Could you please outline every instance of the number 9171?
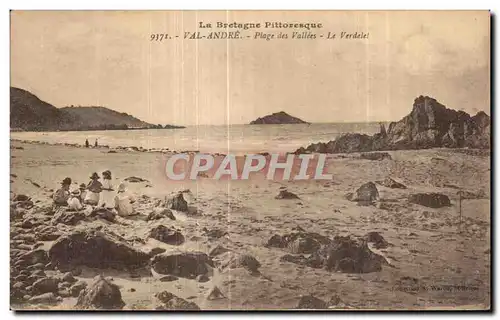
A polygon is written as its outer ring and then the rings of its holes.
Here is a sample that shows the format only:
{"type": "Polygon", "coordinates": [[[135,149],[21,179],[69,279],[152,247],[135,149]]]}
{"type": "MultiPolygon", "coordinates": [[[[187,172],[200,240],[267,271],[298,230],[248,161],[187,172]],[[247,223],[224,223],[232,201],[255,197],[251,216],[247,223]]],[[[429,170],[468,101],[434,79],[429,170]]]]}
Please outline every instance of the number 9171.
{"type": "Polygon", "coordinates": [[[155,34],[151,34],[150,37],[150,41],[161,41],[165,40],[170,39],[169,35],[165,33],[166,34],[161,33],[157,33],[155,34]]]}

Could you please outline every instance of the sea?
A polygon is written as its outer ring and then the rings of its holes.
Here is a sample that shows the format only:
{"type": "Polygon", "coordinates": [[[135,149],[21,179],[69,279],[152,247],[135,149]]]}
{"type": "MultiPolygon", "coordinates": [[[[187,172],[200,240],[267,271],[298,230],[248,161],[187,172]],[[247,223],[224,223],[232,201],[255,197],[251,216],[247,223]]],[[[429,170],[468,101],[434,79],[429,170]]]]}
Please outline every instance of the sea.
{"type": "Polygon", "coordinates": [[[73,144],[84,144],[87,138],[92,146],[97,139],[99,145],[106,145],[113,148],[118,147],[141,147],[147,149],[166,149],[178,151],[196,151],[214,153],[246,154],[250,153],[271,152],[279,153],[292,152],[301,146],[305,147],[312,143],[332,141],[341,134],[352,132],[370,134],[378,133],[380,129],[380,122],[364,123],[334,123],[259,125],[230,125],[212,126],[206,125],[190,126],[180,129],[117,130],[97,131],[34,132],[11,132],[11,139],[45,142],[52,144],[66,143],[73,144]]]}

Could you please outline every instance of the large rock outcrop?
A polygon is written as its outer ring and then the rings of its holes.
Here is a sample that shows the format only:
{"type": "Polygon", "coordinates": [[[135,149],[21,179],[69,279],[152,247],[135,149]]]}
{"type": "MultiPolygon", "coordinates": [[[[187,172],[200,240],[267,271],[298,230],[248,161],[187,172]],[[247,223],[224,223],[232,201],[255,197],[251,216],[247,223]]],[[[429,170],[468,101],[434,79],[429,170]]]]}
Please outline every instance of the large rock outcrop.
{"type": "Polygon", "coordinates": [[[387,131],[382,124],[380,132],[372,136],[356,133],[348,133],[326,143],[321,142],[297,149],[295,154],[308,153],[339,153],[362,152],[390,150],[417,149],[422,149],[438,147],[459,148],[463,147],[485,149],[490,148],[490,118],[484,111],[472,116],[465,112],[448,109],[433,98],[426,96],[420,96],[414,100],[412,112],[399,121],[390,123],[387,131]]]}
{"type": "Polygon", "coordinates": [[[49,256],[53,265],[62,268],[74,266],[83,265],[90,267],[103,268],[126,269],[144,266],[148,263],[150,256],[146,253],[139,250],[129,245],[121,238],[109,232],[104,232],[91,229],[92,230],[76,230],[59,238],[58,240],[54,242],[49,251],[49,256]]]}

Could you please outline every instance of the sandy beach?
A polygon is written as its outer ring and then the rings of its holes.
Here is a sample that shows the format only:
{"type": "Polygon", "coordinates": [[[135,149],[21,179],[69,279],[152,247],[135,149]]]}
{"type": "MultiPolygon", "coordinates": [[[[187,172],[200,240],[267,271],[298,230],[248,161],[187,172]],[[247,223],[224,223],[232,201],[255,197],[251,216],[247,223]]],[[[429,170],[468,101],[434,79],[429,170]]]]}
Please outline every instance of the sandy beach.
{"type": "MultiPolygon", "coordinates": [[[[152,309],[154,293],[166,290],[206,310],[221,309],[295,309],[303,296],[312,296],[329,303],[330,309],[456,309],[458,305],[466,309],[482,309],[490,307],[490,151],[462,149],[437,149],[389,151],[391,159],[375,160],[361,159],[358,153],[328,155],[328,172],[333,174],[332,181],[273,181],[262,179],[243,181],[218,181],[208,178],[179,182],[167,181],[162,172],[162,164],[169,153],[85,148],[11,141],[11,199],[20,194],[30,197],[34,205],[24,209],[22,217],[12,217],[12,210],[17,210],[14,201],[11,213],[11,261],[34,249],[50,250],[54,241],[38,240],[39,226],[50,225],[63,234],[100,227],[124,238],[123,242],[140,251],[151,252],[151,248],[161,248],[164,253],[197,251],[209,254],[217,245],[229,251],[221,254],[210,254],[214,262],[207,279],[178,277],[173,281],[165,281],[148,266],[129,271],[100,268],[82,267],[74,278],[90,284],[95,276],[101,274],[119,287],[126,309],[152,309]],[[116,217],[116,221],[86,218],[74,225],[54,224],[46,213],[52,204],[51,195],[65,177],[72,177],[72,189],[88,182],[90,173],[112,170],[115,185],[131,175],[147,181],[127,184],[138,199],[134,206],[139,215],[130,218],[116,217]],[[370,250],[386,259],[380,271],[363,273],[338,272],[291,262],[281,258],[291,252],[286,248],[278,248],[266,245],[273,235],[284,235],[300,229],[332,239],[336,236],[364,237],[371,232],[378,232],[387,242],[386,247],[377,249],[369,242],[370,250]],[[390,188],[376,183],[380,197],[374,204],[364,206],[346,199],[346,194],[354,191],[365,183],[383,180],[389,177],[402,183],[407,189],[390,188]],[[187,213],[173,210],[175,221],[169,218],[147,221],[146,216],[181,190],[191,210],[187,213]],[[409,195],[423,192],[436,192],[449,196],[452,205],[440,208],[432,208],[408,202],[409,195]],[[182,244],[172,245],[150,238],[150,231],[160,225],[176,229],[186,238],[182,244]],[[250,272],[246,266],[226,264],[235,255],[250,255],[259,262],[258,272],[250,272]],[[282,189],[296,194],[299,199],[275,199],[282,189]],[[459,190],[465,192],[461,204],[462,224],[459,223],[459,190]],[[214,299],[211,294],[215,286],[223,295],[214,299]],[[36,221],[31,228],[23,223],[27,220],[36,221]]],[[[73,309],[77,297],[64,295],[53,305],[30,303],[30,293],[12,304],[13,309],[73,309]]],[[[25,275],[35,281],[41,277],[62,277],[64,269],[51,268],[35,275],[25,275]]],[[[15,263],[11,267],[11,273],[17,275],[15,263]]],[[[14,275],[11,279],[11,286],[18,282],[14,275]]]]}

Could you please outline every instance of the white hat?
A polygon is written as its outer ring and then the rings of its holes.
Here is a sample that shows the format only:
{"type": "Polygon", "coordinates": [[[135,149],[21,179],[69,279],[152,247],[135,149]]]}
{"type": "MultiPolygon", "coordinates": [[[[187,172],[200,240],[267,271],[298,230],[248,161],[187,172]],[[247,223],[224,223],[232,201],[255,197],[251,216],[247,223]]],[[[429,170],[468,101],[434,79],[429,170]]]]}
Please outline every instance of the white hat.
{"type": "Polygon", "coordinates": [[[118,188],[118,192],[124,192],[126,189],[126,184],[123,182],[119,184],[118,188]]]}

